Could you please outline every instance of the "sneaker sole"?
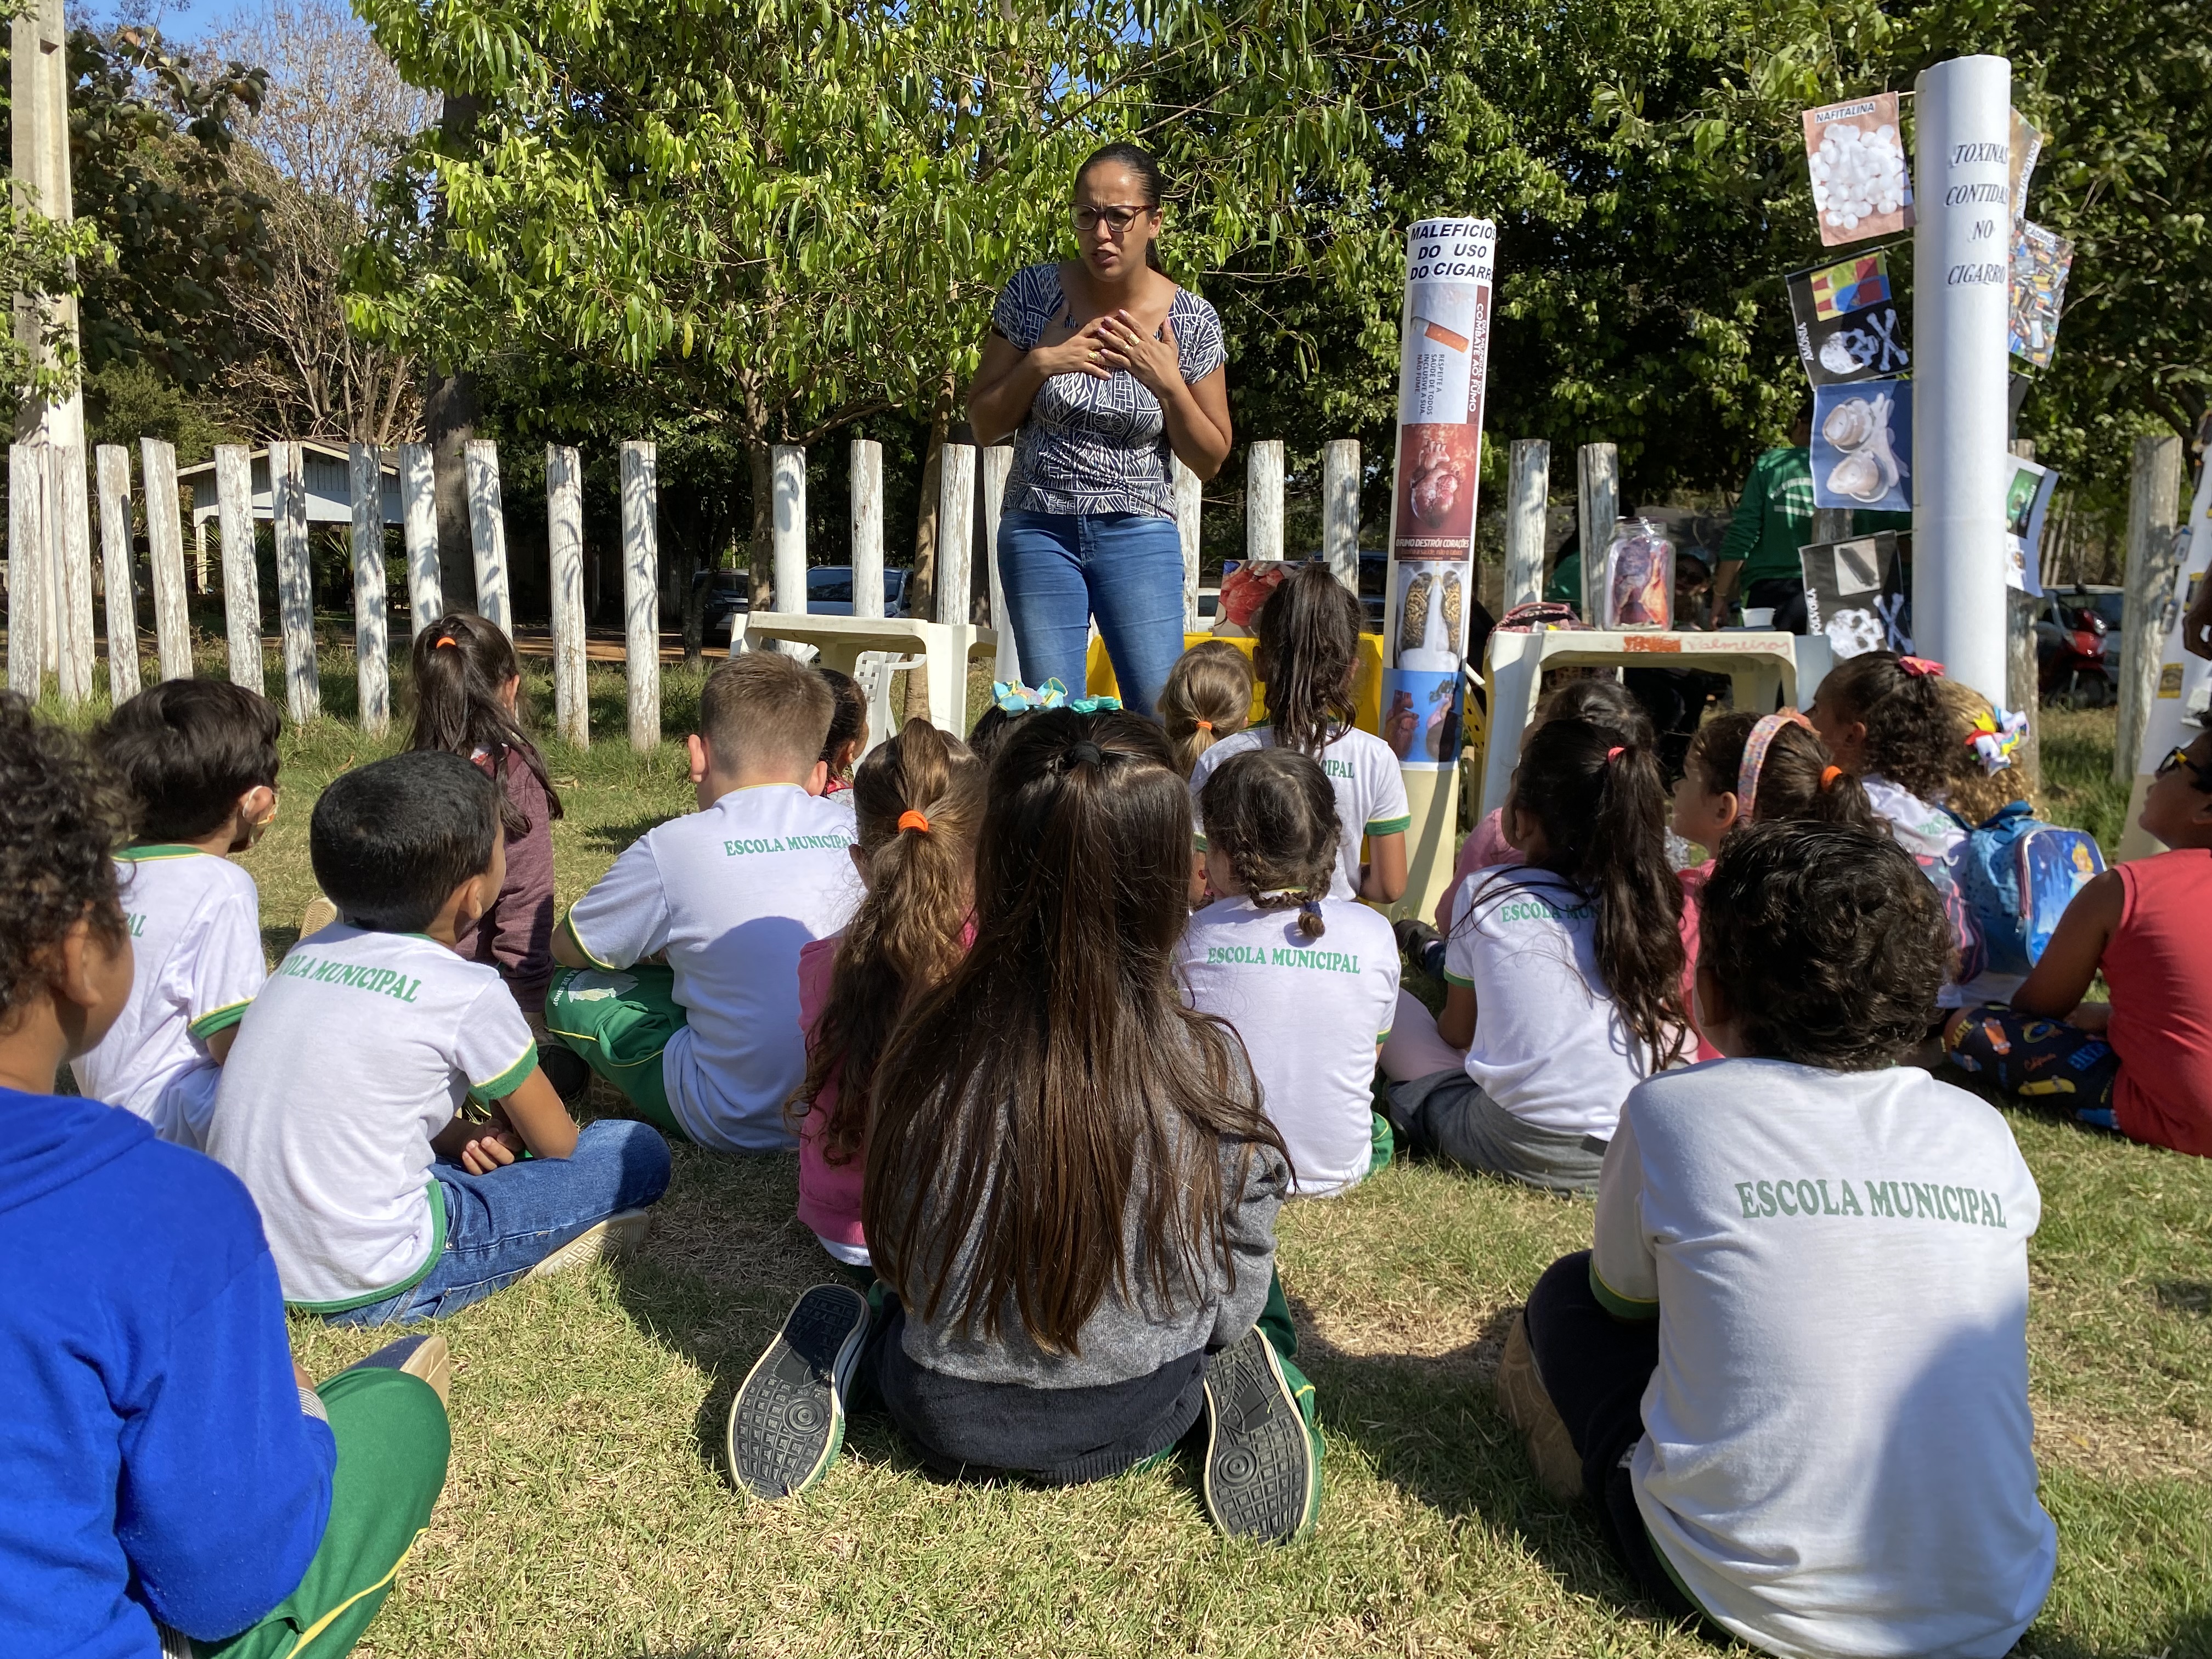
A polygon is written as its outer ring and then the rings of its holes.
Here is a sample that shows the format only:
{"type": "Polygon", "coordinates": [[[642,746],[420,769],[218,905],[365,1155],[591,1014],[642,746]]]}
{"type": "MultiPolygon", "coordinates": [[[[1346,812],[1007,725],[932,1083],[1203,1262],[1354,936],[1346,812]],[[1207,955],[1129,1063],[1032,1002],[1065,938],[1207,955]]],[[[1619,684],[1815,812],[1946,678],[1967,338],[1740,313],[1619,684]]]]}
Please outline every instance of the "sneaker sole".
{"type": "Polygon", "coordinates": [[[812,1287],[799,1297],[777,1337],[749,1372],[732,1401],[726,1431],[726,1455],[733,1482],[742,1490],[770,1501],[804,1492],[823,1478],[842,1446],[845,1422],[844,1395],[869,1328],[867,1299],[850,1286],[825,1285],[812,1287]]]}
{"type": "Polygon", "coordinates": [[[600,1261],[619,1259],[633,1252],[642,1241],[649,1226],[650,1212],[641,1209],[618,1213],[586,1231],[538,1262],[527,1275],[531,1279],[548,1278],[600,1261]]]}
{"type": "Polygon", "coordinates": [[[434,1389],[442,1406],[448,1405],[451,1372],[450,1351],[443,1335],[433,1334],[424,1341],[399,1369],[404,1374],[417,1377],[434,1389]]]}
{"type": "Polygon", "coordinates": [[[1320,1466],[1296,1401],[1266,1338],[1255,1331],[1211,1359],[1205,1383],[1208,1435],[1202,1486],[1207,1511],[1221,1531],[1231,1535],[1288,1543],[1310,1528],[1320,1504],[1320,1466]]]}
{"type": "Polygon", "coordinates": [[[299,938],[303,939],[321,931],[339,921],[339,913],[334,902],[326,897],[319,896],[307,905],[303,910],[300,924],[299,938]]]}

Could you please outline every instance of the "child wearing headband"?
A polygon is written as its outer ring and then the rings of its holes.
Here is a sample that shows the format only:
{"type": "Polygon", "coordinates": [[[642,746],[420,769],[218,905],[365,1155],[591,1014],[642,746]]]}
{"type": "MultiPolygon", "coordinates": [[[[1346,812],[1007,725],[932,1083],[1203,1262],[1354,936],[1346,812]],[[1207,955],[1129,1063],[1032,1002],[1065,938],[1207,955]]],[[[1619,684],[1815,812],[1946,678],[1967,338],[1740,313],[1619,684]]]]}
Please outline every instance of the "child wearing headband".
{"type": "Polygon", "coordinates": [[[834,1259],[853,1268],[866,1268],[870,1261],[862,1219],[862,1178],[866,1159],[865,1131],[876,1065],[900,1018],[918,998],[949,976],[972,940],[974,842],[982,816],[986,768],[963,744],[919,717],[870,754],[854,773],[851,792],[858,836],[849,853],[866,893],[852,919],[840,933],[801,945],[798,964],[799,1019],[806,1038],[807,1071],[787,1111],[800,1121],[798,1215],[834,1259]]]}
{"type": "Polygon", "coordinates": [[[1172,748],[1176,768],[1188,780],[1200,757],[1215,744],[1247,729],[1256,684],[1250,659],[1235,645],[1225,641],[1206,641],[1188,649],[1171,668],[1159,704],[1159,712],[1172,748]]]}
{"type": "Polygon", "coordinates": [[[1194,1008],[1227,1021],[1243,1039],[1269,1116],[1284,1137],[1298,1195],[1331,1194],[1344,1190],[1390,1159],[1389,1124],[1371,1110],[1377,1049],[1389,1030],[1399,990],[1399,960],[1390,922],[1360,902],[1328,896],[1340,830],[1334,794],[1317,763],[1292,750],[1271,748],[1235,755],[1210,776],[1199,799],[1207,842],[1203,862],[1213,902],[1193,915],[1180,949],[1181,969],[1194,1008]]]}
{"type": "MultiPolygon", "coordinates": [[[[556,908],[550,823],[563,812],[541,755],[522,728],[520,662],[505,632],[480,617],[458,612],[447,615],[416,635],[411,654],[415,719],[409,749],[455,752],[488,774],[498,788],[507,873],[495,901],[458,939],[462,955],[499,969],[526,1019],[539,1020],[555,964],[550,949],[556,908]]],[[[549,1074],[567,1097],[582,1086],[584,1076],[557,1048],[549,1074]]]]}

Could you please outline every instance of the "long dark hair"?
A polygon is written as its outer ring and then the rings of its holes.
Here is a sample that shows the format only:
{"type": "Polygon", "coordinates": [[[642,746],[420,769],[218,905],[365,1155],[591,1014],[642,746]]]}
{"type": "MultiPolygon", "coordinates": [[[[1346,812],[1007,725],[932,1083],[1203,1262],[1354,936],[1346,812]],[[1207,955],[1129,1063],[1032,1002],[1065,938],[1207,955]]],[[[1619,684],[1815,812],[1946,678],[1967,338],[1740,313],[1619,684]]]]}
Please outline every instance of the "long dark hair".
{"type": "MultiPolygon", "coordinates": [[[[1102,164],[1115,164],[1126,167],[1137,180],[1140,198],[1145,206],[1158,211],[1162,201],[1163,179],[1157,160],[1150,152],[1133,143],[1120,142],[1103,146],[1087,157],[1079,168],[1075,176],[1078,185],[1093,167],[1102,164]]],[[[1157,250],[1157,238],[1147,238],[1146,252],[1146,264],[1154,270],[1164,270],[1157,250]]]]}
{"type": "Polygon", "coordinates": [[[544,791],[550,818],[562,818],[564,811],[538,752],[501,699],[503,687],[520,678],[519,660],[507,635],[496,625],[474,615],[454,611],[416,634],[411,653],[415,720],[408,748],[413,750],[442,750],[471,760],[479,748],[486,752],[490,775],[498,787],[502,830],[509,837],[522,836],[532,827],[528,817],[507,793],[504,779],[507,754],[518,756],[544,791]]]}
{"type": "MultiPolygon", "coordinates": [[[[1683,893],[1663,851],[1668,800],[1654,745],[1615,726],[1567,717],[1550,721],[1533,731],[1516,771],[1507,811],[1517,808],[1536,820],[1547,843],[1540,867],[1571,884],[1591,902],[1595,913],[1595,955],[1606,988],[1656,1071],[1680,1055],[1687,1025],[1681,987],[1686,962],[1680,931],[1683,893]]],[[[1468,927],[1480,902],[1493,892],[1526,880],[1520,866],[1502,866],[1476,890],[1458,925],[1468,927]]]]}
{"type": "Polygon", "coordinates": [[[1819,702],[1834,708],[1845,720],[1863,722],[1866,727],[1865,763],[1870,772],[1924,800],[1941,801],[1958,765],[1953,720],[1946,708],[1940,671],[1908,672],[1898,653],[1883,651],[1863,653],[1838,664],[1821,681],[1816,695],[1819,702]]]}
{"type": "Polygon", "coordinates": [[[1187,917],[1190,801],[1158,726],[1131,714],[1032,713],[1016,722],[993,768],[975,871],[976,939],[950,981],[912,1007],[877,1067],[865,1183],[864,1221],[878,1270],[921,1319],[937,1318],[957,1259],[968,1281],[952,1316],[963,1333],[996,1338],[1011,1303],[1030,1340],[1048,1352],[1075,1352],[1080,1329],[1109,1294],[1131,1305],[1171,1306],[1211,1267],[1234,1276],[1224,1228],[1224,1143],[1244,1145],[1230,1190],[1241,1192],[1255,1145],[1280,1149],[1237,1037],[1226,1024],[1184,1006],[1174,964],[1187,917]]]}
{"type": "Polygon", "coordinates": [[[1339,858],[1340,823],[1332,788],[1319,763],[1309,756],[1279,748],[1241,751],[1213,771],[1200,792],[1199,805],[1209,848],[1221,853],[1256,908],[1266,909],[1298,908],[1300,933],[1308,939],[1323,936],[1326,925],[1320,904],[1328,893],[1339,858]]]}
{"type": "Polygon", "coordinates": [[[855,771],[853,794],[860,848],[868,859],[868,890],[841,937],[826,1003],[809,1036],[807,1072],[791,1103],[793,1115],[803,1115],[835,1074],[837,1096],[820,1133],[826,1162],[848,1163],[862,1141],[876,1065],[901,1015],[917,995],[944,981],[962,957],[962,937],[972,905],[974,844],[983,812],[985,768],[963,744],[918,717],[869,755],[855,771]]]}
{"type": "Polygon", "coordinates": [[[1362,614],[1359,599],[1318,561],[1299,564],[1272,592],[1255,618],[1257,670],[1267,686],[1267,714],[1278,744],[1315,757],[1353,725],[1357,712],[1352,693],[1362,614]]]}

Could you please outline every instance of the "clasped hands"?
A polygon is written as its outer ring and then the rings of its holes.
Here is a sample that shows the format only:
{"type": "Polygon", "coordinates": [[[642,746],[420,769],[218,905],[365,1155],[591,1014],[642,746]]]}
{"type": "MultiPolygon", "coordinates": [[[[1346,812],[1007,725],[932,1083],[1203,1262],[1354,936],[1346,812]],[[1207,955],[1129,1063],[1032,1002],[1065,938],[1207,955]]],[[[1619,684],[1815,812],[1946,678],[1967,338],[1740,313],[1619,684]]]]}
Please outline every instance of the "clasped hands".
{"type": "Polygon", "coordinates": [[[1033,348],[1032,358],[1045,374],[1077,373],[1107,380],[1118,371],[1126,370],[1156,397],[1164,397],[1169,388],[1181,382],[1180,356],[1171,322],[1164,322],[1158,337],[1143,335],[1126,310],[1099,316],[1081,326],[1059,344],[1033,348]]]}

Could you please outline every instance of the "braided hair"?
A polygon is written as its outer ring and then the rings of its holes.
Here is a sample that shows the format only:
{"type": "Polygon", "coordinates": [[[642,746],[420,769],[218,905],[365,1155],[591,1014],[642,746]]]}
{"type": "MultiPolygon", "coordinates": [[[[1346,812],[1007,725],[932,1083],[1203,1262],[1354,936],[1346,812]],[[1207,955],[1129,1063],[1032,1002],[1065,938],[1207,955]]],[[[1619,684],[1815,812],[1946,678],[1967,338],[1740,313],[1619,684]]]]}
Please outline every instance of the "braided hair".
{"type": "Polygon", "coordinates": [[[1320,905],[1328,893],[1337,863],[1340,828],[1333,791],[1319,763],[1305,754],[1279,747],[1239,752],[1212,773],[1200,792],[1200,807],[1209,847],[1226,857],[1237,882],[1260,909],[1299,909],[1298,931],[1309,939],[1322,937],[1327,925],[1320,905]]]}

